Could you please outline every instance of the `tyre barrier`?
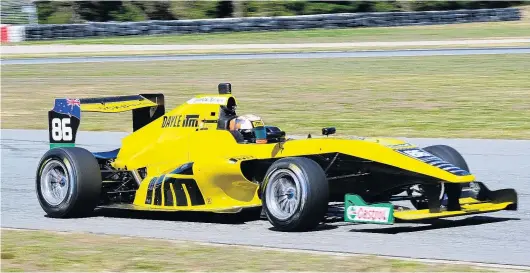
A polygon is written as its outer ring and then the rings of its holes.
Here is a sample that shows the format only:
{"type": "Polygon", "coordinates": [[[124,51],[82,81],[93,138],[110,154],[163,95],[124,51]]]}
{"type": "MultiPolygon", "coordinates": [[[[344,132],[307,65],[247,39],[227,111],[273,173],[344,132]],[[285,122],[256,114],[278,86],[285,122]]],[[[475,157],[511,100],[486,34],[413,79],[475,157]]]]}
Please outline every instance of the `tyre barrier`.
{"type": "Polygon", "coordinates": [[[517,8],[500,8],[498,9],[485,9],[438,11],[401,12],[381,12],[347,13],[292,16],[264,17],[226,18],[213,19],[146,21],[138,22],[93,22],[82,24],[61,24],[29,25],[25,26],[25,35],[21,39],[32,40],[63,39],[78,38],[141,35],[204,33],[225,32],[287,30],[292,30],[322,28],[327,29],[341,28],[376,27],[451,24],[477,22],[514,21],[521,20],[521,11],[517,8]]]}

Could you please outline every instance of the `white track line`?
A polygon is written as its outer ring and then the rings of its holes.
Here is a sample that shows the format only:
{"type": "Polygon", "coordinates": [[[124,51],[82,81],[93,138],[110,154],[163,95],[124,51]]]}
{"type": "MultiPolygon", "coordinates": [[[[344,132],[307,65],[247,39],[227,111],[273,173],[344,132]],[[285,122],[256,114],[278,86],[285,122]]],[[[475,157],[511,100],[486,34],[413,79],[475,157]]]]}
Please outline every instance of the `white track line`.
{"type": "Polygon", "coordinates": [[[257,49],[290,49],[321,48],[352,48],[375,47],[421,46],[444,46],[467,45],[490,45],[501,44],[530,43],[530,38],[520,38],[518,39],[510,39],[458,40],[424,41],[383,42],[353,42],[331,43],[307,43],[285,44],[240,44],[190,45],[175,44],[159,45],[130,45],[108,44],[78,45],[64,45],[60,44],[46,45],[25,45],[1,46],[1,54],[34,54],[67,53],[113,52],[142,51],[168,51],[201,50],[234,50],[257,49]]]}

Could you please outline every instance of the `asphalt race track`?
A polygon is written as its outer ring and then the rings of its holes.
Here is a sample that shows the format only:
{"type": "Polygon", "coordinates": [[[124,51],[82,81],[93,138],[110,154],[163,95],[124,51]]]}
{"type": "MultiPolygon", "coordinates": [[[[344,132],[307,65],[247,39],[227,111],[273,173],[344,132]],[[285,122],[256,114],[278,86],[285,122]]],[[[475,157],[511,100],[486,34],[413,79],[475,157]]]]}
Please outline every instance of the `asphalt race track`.
{"type": "MultiPolygon", "coordinates": [[[[492,189],[514,187],[519,193],[519,211],[507,211],[435,221],[430,224],[418,224],[402,223],[391,226],[383,226],[364,224],[349,224],[341,222],[328,222],[317,231],[301,233],[284,233],[271,230],[271,225],[266,221],[248,217],[232,217],[228,215],[213,216],[206,214],[172,213],[139,213],[111,210],[99,210],[92,217],[77,219],[52,219],[45,216],[37,201],[34,186],[35,171],[38,161],[48,148],[46,130],[2,130],[1,140],[2,162],[1,204],[2,227],[102,233],[165,238],[232,244],[373,254],[420,258],[443,259],[530,266],[528,247],[530,239],[530,140],[486,140],[414,139],[409,141],[422,145],[445,144],[453,146],[464,154],[472,171],[492,189]]],[[[118,147],[125,133],[79,132],[78,145],[94,151],[101,151],[118,147]]]]}
{"type": "Polygon", "coordinates": [[[33,58],[11,59],[4,59],[0,62],[3,65],[43,64],[78,63],[105,62],[123,62],[130,61],[134,62],[145,61],[175,61],[198,60],[227,60],[250,59],[283,59],[316,58],[358,58],[381,57],[409,57],[416,56],[465,55],[496,54],[526,54],[530,53],[530,48],[526,47],[518,47],[516,48],[477,48],[433,49],[386,50],[362,51],[338,52],[316,52],[294,53],[257,53],[235,54],[202,54],[180,55],[162,55],[140,56],[119,56],[97,57],[75,57],[33,58]]]}

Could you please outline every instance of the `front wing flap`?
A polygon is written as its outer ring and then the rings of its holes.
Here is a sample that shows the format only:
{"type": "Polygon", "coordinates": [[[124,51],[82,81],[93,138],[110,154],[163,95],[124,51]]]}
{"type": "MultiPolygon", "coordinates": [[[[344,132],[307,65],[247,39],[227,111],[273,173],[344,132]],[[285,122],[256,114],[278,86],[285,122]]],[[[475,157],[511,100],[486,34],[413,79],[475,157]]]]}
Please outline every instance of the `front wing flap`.
{"type": "Polygon", "coordinates": [[[352,194],[346,194],[345,199],[344,221],[348,222],[370,223],[381,224],[393,224],[395,219],[406,221],[452,217],[466,215],[493,212],[503,210],[517,210],[517,206],[518,200],[516,191],[513,189],[504,189],[493,191],[489,190],[482,182],[475,182],[480,188],[478,194],[474,197],[459,198],[460,205],[458,209],[451,210],[444,208],[436,212],[432,212],[428,209],[416,210],[395,210],[393,204],[389,203],[367,204],[360,196],[352,194]]]}

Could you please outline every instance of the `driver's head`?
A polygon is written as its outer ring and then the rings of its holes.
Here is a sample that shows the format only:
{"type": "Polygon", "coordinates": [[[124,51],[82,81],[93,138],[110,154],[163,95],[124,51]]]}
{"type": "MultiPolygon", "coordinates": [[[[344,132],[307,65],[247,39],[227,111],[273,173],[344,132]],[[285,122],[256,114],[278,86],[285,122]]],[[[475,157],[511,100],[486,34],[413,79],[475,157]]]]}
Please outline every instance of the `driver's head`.
{"type": "Polygon", "coordinates": [[[265,129],[263,120],[258,116],[252,114],[243,115],[238,117],[231,120],[229,126],[229,130],[233,131],[236,130],[240,132],[246,140],[250,141],[255,140],[256,143],[265,143],[267,142],[265,129]]]}

